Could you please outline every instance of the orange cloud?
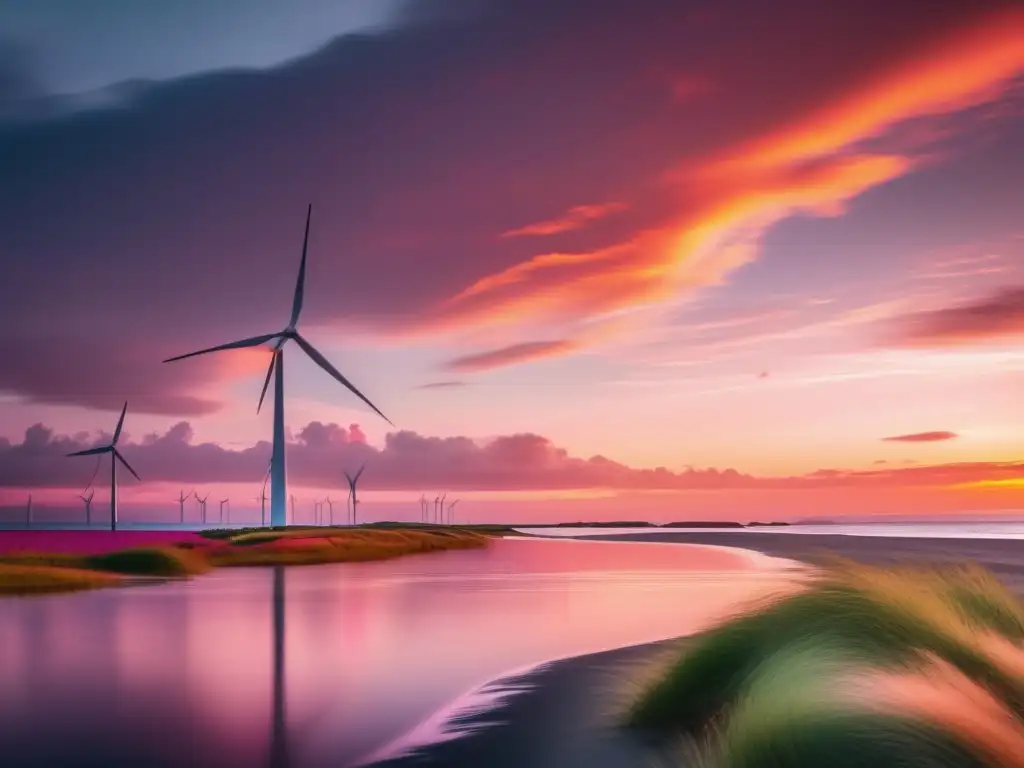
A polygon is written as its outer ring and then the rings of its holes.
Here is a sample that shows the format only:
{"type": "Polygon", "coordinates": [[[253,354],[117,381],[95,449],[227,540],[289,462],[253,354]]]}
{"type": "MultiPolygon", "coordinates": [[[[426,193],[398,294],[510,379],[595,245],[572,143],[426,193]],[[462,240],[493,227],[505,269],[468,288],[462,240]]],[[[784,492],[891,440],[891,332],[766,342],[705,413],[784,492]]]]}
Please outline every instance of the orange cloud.
{"type": "Polygon", "coordinates": [[[570,352],[579,348],[579,342],[564,340],[525,342],[486,352],[455,358],[446,364],[447,369],[463,372],[477,372],[537,360],[570,352]]]}
{"type": "Polygon", "coordinates": [[[952,440],[958,437],[957,433],[949,431],[930,431],[926,432],[899,435],[882,438],[884,442],[935,442],[952,440]]]}
{"type": "Polygon", "coordinates": [[[625,211],[628,207],[624,203],[611,203],[575,206],[559,218],[539,222],[502,233],[500,237],[543,236],[552,235],[581,228],[590,222],[617,212],[625,211]]]}
{"type": "Polygon", "coordinates": [[[966,29],[960,29],[951,37],[934,42],[897,67],[850,93],[772,134],[758,139],[730,155],[723,164],[711,166],[717,171],[729,174],[741,169],[771,167],[830,154],[861,141],[875,137],[908,118],[941,115],[984,103],[996,97],[999,89],[1024,70],[1024,9],[1017,7],[990,14],[966,29]]]}
{"type": "MultiPolygon", "coordinates": [[[[956,34],[927,44],[867,83],[794,120],[780,130],[724,150],[717,158],[672,176],[687,202],[681,212],[663,225],[640,232],[627,240],[580,253],[545,253],[482,278],[436,308],[433,328],[481,320],[511,324],[541,320],[562,320],[668,300],[684,290],[722,283],[732,271],[757,258],[764,233],[779,221],[797,213],[825,216],[842,215],[847,202],[871,189],[908,173],[917,163],[904,155],[851,152],[851,148],[911,119],[948,113],[992,100],[1006,83],[1024,69],[1024,11],[1014,9],[992,14],[956,34]]],[[[543,234],[561,231],[586,219],[592,207],[583,207],[561,219],[505,234],[543,234]]]]}
{"type": "Polygon", "coordinates": [[[899,176],[911,166],[909,161],[901,157],[863,155],[811,163],[746,179],[743,183],[709,190],[704,202],[669,226],[641,232],[631,240],[590,252],[543,254],[480,280],[438,308],[438,322],[457,324],[487,318],[490,322],[517,323],[530,318],[566,319],[668,300],[680,290],[722,283],[728,273],[756,258],[761,236],[768,227],[796,211],[828,216],[840,213],[845,202],[878,184],[899,176]]]}

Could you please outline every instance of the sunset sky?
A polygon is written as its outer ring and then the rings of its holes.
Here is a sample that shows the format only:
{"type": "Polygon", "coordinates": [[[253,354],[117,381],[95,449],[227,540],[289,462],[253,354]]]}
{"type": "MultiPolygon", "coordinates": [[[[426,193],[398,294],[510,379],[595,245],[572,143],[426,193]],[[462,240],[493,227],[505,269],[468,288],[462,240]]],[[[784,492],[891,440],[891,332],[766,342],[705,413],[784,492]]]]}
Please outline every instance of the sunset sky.
{"type": "MultiPolygon", "coordinates": [[[[109,0],[28,0],[0,5],[0,504],[15,515],[30,492],[38,505],[75,510],[97,463],[63,456],[109,436],[127,399],[124,453],[145,482],[124,481],[120,494],[129,519],[176,517],[179,488],[230,497],[238,515],[252,514],[270,453],[271,408],[255,413],[269,352],[254,349],[162,364],[161,359],[237,338],[279,331],[288,321],[307,203],[313,206],[303,333],[398,426],[393,429],[289,345],[286,360],[289,489],[308,519],[315,498],[343,499],[343,472],[369,460],[363,483],[367,517],[418,518],[420,494],[448,493],[472,519],[757,519],[1024,509],[1024,7],[1018,0],[337,0],[185,0],[131,4],[109,0]]],[[[107,498],[105,463],[96,498],[107,498]]]]}

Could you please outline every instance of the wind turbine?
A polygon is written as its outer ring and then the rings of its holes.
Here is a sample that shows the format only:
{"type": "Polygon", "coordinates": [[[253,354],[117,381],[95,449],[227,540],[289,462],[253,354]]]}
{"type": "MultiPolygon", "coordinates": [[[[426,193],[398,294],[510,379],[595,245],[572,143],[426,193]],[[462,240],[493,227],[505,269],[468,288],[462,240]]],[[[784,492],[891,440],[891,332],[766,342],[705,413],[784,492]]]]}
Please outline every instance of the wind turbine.
{"type": "Polygon", "coordinates": [[[325,499],[324,503],[328,506],[329,510],[329,523],[332,527],[334,525],[333,514],[333,502],[328,495],[325,499]]]}
{"type": "Polygon", "coordinates": [[[434,513],[433,522],[435,523],[439,522],[438,507],[440,500],[440,496],[436,496],[434,502],[434,513]]]}
{"type": "Polygon", "coordinates": [[[261,526],[265,526],[266,522],[266,502],[267,498],[266,493],[266,485],[270,478],[270,466],[268,463],[268,469],[265,475],[260,495],[255,499],[260,503],[261,513],[261,526]]]}
{"type": "Polygon", "coordinates": [[[258,405],[257,412],[261,409],[272,375],[275,381],[273,435],[271,469],[271,524],[275,526],[287,525],[286,485],[283,348],[288,341],[293,341],[320,367],[359,398],[390,424],[395,425],[297,331],[297,324],[303,304],[311,208],[309,204],[307,215],[302,255],[293,300],[292,312],[287,326],[281,331],[245,339],[170,358],[163,362],[170,362],[222,350],[255,347],[274,341],[271,360],[258,405]]]}
{"type": "Polygon", "coordinates": [[[448,505],[448,524],[454,524],[454,510],[455,506],[459,503],[459,499],[457,499],[448,505]]]}
{"type": "Polygon", "coordinates": [[[200,497],[195,493],[195,497],[200,508],[201,518],[203,524],[207,524],[207,500],[211,492],[208,492],[205,497],[200,497]]]}
{"type": "Polygon", "coordinates": [[[420,503],[421,509],[421,522],[426,523],[428,520],[428,502],[425,495],[421,495],[420,503]]]}
{"type": "Polygon", "coordinates": [[[318,500],[314,500],[314,525],[320,525],[321,505],[322,503],[318,500]]]}
{"type": "Polygon", "coordinates": [[[221,523],[225,522],[224,509],[226,504],[228,507],[228,518],[227,522],[230,522],[230,512],[229,499],[225,498],[218,503],[220,504],[219,511],[219,520],[221,523]]]}
{"type": "Polygon", "coordinates": [[[111,453],[111,495],[110,499],[111,511],[111,530],[117,530],[117,479],[116,468],[118,460],[138,480],[142,480],[117,449],[116,445],[122,430],[128,404],[126,400],[110,444],[105,446],[89,449],[68,454],[69,457],[77,456],[96,455],[111,453]]]}
{"type": "Polygon", "coordinates": [[[447,491],[441,496],[440,503],[440,515],[441,513],[440,522],[443,524],[445,521],[445,502],[447,495],[447,491]]]}
{"type": "Polygon", "coordinates": [[[33,495],[29,494],[27,503],[26,512],[26,527],[28,528],[32,526],[32,496],[33,495]]]}
{"type": "MultiPolygon", "coordinates": [[[[296,500],[294,495],[291,495],[290,498],[292,523],[295,524],[295,508],[296,500]]],[[[272,520],[272,525],[277,525],[274,522],[274,505],[273,498],[274,490],[272,485],[272,502],[271,506],[272,520]]]]}
{"type": "Polygon", "coordinates": [[[86,494],[80,495],[80,499],[82,499],[85,505],[86,519],[86,523],[87,527],[91,527],[91,506],[95,491],[91,487],[86,494]]]}
{"type": "Polygon", "coordinates": [[[366,467],[365,461],[358,471],[352,476],[346,470],[345,475],[348,482],[350,491],[350,497],[352,501],[352,524],[355,525],[357,518],[357,504],[359,503],[357,495],[357,484],[359,479],[366,467]]]}
{"type": "Polygon", "coordinates": [[[184,525],[185,519],[184,503],[195,493],[194,489],[189,495],[185,495],[182,488],[179,494],[179,499],[177,500],[179,504],[180,516],[180,523],[184,525]]]}

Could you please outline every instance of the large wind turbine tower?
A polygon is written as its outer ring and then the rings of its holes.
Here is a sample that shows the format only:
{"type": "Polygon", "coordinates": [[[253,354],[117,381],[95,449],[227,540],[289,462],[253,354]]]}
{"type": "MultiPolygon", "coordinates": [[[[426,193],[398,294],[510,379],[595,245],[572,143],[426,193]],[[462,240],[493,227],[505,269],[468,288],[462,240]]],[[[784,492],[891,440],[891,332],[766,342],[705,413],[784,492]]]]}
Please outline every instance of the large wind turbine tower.
{"type": "Polygon", "coordinates": [[[141,479],[118,451],[116,445],[122,430],[128,404],[126,400],[110,444],[105,446],[89,449],[68,454],[69,457],[76,456],[111,454],[111,496],[110,500],[111,510],[111,530],[116,530],[117,518],[117,479],[116,468],[119,461],[137,480],[141,479]]]}
{"type": "Polygon", "coordinates": [[[294,341],[316,364],[348,389],[393,426],[390,420],[297,331],[297,324],[303,304],[311,208],[311,204],[308,208],[301,262],[293,298],[292,312],[287,326],[281,331],[245,339],[170,358],[163,362],[169,362],[223,350],[254,347],[273,341],[271,360],[258,405],[257,413],[260,409],[273,375],[275,382],[271,471],[271,526],[283,526],[287,524],[287,502],[285,450],[283,348],[288,341],[294,341]]]}

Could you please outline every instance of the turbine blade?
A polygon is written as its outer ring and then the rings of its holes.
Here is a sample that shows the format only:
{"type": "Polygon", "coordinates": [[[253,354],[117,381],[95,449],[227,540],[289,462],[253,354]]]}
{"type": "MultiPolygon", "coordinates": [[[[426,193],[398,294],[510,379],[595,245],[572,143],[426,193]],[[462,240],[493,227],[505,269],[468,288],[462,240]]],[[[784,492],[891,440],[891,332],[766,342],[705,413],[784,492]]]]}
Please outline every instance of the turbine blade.
{"type": "Polygon", "coordinates": [[[141,478],[139,476],[135,471],[128,463],[116,448],[113,448],[112,451],[117,460],[119,460],[131,473],[135,478],[141,482],[141,478]]]}
{"type": "Polygon", "coordinates": [[[232,349],[245,348],[258,346],[276,338],[280,336],[280,333],[273,333],[228,343],[186,354],[166,359],[162,362],[171,362],[213,352],[232,349]]]}
{"type": "Polygon", "coordinates": [[[348,471],[344,472],[346,479],[347,479],[350,486],[350,488],[353,483],[353,478],[349,475],[348,471]]]}
{"type": "Polygon", "coordinates": [[[335,368],[331,363],[297,332],[293,332],[293,337],[306,354],[324,370],[350,390],[393,427],[395,426],[380,410],[335,368]]]}
{"type": "Polygon", "coordinates": [[[118,422],[112,439],[111,446],[115,446],[122,430],[128,403],[127,400],[124,405],[118,422]]]}
{"type": "Polygon", "coordinates": [[[357,483],[359,479],[366,467],[366,463],[365,461],[356,474],[353,480],[353,483],[357,483]]]}
{"type": "Polygon", "coordinates": [[[278,355],[276,351],[272,356],[271,360],[259,400],[257,411],[259,414],[274,371],[274,368],[278,355]]]}
{"type": "Polygon", "coordinates": [[[89,449],[67,454],[68,457],[81,456],[96,455],[110,452],[113,450],[112,446],[105,446],[101,447],[89,449]]]}
{"type": "Polygon", "coordinates": [[[289,327],[294,329],[296,325],[303,305],[308,243],[311,213],[311,203],[308,207],[302,255],[300,264],[300,268],[294,293],[293,304],[289,327]]]}

